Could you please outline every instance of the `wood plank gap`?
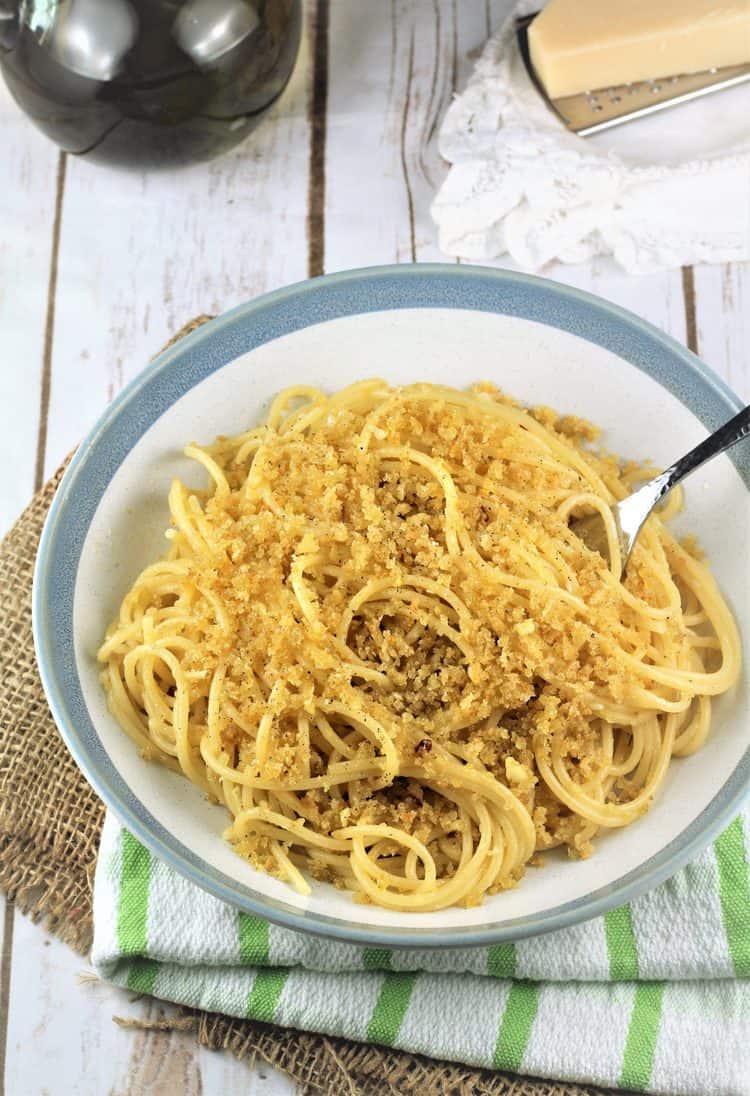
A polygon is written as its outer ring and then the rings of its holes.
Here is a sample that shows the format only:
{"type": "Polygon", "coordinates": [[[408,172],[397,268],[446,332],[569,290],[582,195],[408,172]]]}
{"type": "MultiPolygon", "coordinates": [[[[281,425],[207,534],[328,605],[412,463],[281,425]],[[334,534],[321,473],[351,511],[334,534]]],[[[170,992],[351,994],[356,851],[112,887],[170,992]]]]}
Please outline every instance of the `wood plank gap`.
{"type": "Polygon", "coordinates": [[[14,919],[14,903],[6,899],[4,908],[3,921],[3,937],[2,950],[0,954],[0,1096],[5,1096],[5,1075],[11,974],[14,919]]]}
{"type": "Polygon", "coordinates": [[[693,353],[698,354],[698,340],[696,314],[696,297],[694,273],[693,266],[688,265],[681,268],[683,297],[685,314],[686,344],[693,353]]]}
{"type": "Polygon", "coordinates": [[[46,455],[51,378],[58,267],[62,212],[66,176],[67,154],[61,150],[58,157],[49,282],[48,286],[42,369],[34,483],[34,490],[38,492],[44,481],[44,470],[46,455]]]}
{"type": "Polygon", "coordinates": [[[400,155],[402,172],[406,189],[408,207],[410,234],[410,254],[412,263],[416,262],[415,218],[414,209],[414,203],[407,162],[406,143],[406,137],[409,113],[410,109],[414,62],[414,31],[412,27],[408,60],[406,93],[402,117],[400,139],[400,155]]]}
{"type": "Polygon", "coordinates": [[[308,207],[307,226],[308,248],[308,277],[315,277],[323,274],[325,269],[325,205],[326,193],[325,170],[326,146],[326,120],[328,95],[329,36],[330,14],[329,0],[317,0],[314,23],[312,93],[310,97],[310,155],[308,181],[308,207]]]}

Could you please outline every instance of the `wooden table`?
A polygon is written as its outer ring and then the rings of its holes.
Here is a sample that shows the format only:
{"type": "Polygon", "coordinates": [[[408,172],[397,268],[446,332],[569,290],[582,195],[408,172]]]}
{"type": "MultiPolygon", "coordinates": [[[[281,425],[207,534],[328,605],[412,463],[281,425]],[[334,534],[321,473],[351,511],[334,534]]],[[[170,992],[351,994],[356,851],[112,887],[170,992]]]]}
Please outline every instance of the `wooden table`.
{"type": "MultiPolygon", "coordinates": [[[[66,156],[34,130],[0,88],[0,461],[4,470],[0,506],[0,533],[5,531],[37,486],[56,469],[113,396],[187,320],[199,313],[219,312],[260,293],[314,274],[370,264],[441,259],[428,206],[446,170],[435,148],[435,131],[456,88],[463,87],[477,49],[503,17],[507,0],[319,0],[308,7],[307,30],[297,69],[284,96],[250,141],[221,160],[171,174],[124,174],[66,156]]],[[[5,905],[0,976],[0,1073],[11,1096],[164,1093],[287,1094],[293,1087],[276,1073],[195,1048],[190,1035],[139,1033],[118,1028],[111,1015],[154,1016],[158,1006],[80,979],[87,963],[5,905]]],[[[603,259],[577,267],[554,265],[543,273],[607,297],[649,319],[696,351],[746,399],[750,398],[750,269],[748,264],[698,267],[633,278],[603,259]]]]}

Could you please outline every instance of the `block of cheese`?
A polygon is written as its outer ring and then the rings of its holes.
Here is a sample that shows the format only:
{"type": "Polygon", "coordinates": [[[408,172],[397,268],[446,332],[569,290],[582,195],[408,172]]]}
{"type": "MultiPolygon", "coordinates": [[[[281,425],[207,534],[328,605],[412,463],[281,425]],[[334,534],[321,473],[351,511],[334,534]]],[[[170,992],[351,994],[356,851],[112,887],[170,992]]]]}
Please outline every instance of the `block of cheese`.
{"type": "Polygon", "coordinates": [[[750,0],[552,0],[530,24],[528,35],[532,65],[547,93],[553,99],[610,86],[750,62],[750,0]]]}

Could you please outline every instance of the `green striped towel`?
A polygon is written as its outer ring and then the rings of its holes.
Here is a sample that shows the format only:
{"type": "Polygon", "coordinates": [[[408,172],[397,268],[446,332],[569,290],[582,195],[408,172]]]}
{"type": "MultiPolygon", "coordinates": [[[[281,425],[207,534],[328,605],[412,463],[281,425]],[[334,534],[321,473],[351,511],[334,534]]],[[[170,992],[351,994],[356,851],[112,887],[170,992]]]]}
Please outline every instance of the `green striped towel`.
{"type": "Polygon", "coordinates": [[[649,894],[590,922],[540,937],[488,948],[387,950],[362,948],[283,929],[222,904],[154,858],[110,816],[106,819],[95,881],[93,961],[100,976],[119,985],[188,1006],[392,1046],[439,1058],[558,1079],[588,1082],[638,1091],[699,1096],[750,1096],[750,888],[748,870],[750,811],[741,816],[696,861],[649,894]]]}

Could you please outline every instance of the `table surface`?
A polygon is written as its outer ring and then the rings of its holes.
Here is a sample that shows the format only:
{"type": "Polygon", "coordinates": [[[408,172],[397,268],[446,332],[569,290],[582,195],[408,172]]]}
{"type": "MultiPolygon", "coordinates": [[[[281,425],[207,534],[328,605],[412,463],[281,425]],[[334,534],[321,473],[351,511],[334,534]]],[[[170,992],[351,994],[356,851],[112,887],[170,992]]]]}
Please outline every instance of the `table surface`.
{"type": "MultiPolygon", "coordinates": [[[[236,151],[212,163],[157,175],[125,174],[66,156],[34,130],[0,87],[0,334],[0,463],[7,469],[0,498],[0,534],[5,532],[34,491],[59,465],[114,395],[183,324],[197,314],[220,312],[265,291],[319,273],[378,263],[441,260],[428,206],[447,169],[436,150],[435,131],[456,89],[464,85],[477,50],[505,13],[508,0],[391,0],[391,4],[353,0],[318,0],[307,7],[305,39],[293,78],[282,98],[252,137],[236,151]]],[[[294,1086],[274,1071],[197,1048],[190,1034],[133,1032],[116,1026],[111,1016],[155,1017],[160,1007],[81,977],[88,964],[6,904],[2,924],[0,979],[0,1077],[11,1096],[51,1093],[131,1096],[179,1093],[289,1094],[294,1086]]],[[[695,350],[746,400],[750,397],[750,264],[700,266],[640,277],[626,275],[607,259],[576,266],[551,265],[545,275],[599,294],[640,314],[695,350]]]]}

